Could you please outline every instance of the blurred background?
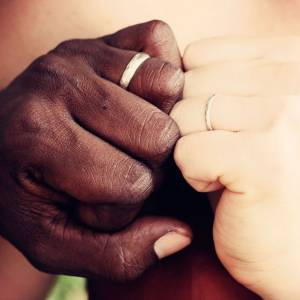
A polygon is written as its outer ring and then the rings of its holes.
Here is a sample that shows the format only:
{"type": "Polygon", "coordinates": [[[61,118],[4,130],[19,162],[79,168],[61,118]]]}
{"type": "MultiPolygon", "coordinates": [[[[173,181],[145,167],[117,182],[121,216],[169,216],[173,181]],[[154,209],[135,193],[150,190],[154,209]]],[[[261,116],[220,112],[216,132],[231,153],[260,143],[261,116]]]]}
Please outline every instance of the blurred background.
{"type": "Polygon", "coordinates": [[[77,277],[63,276],[59,276],[57,281],[53,289],[49,295],[47,299],[48,300],[87,300],[87,294],[85,290],[85,283],[86,283],[85,279],[77,277]]]}

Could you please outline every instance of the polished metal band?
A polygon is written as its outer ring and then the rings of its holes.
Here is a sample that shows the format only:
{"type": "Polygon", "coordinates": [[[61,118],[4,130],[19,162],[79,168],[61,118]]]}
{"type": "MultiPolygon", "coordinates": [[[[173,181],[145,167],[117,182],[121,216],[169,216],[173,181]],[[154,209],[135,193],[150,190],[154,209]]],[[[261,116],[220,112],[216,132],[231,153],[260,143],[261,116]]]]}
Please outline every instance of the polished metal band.
{"type": "Polygon", "coordinates": [[[210,131],[214,130],[211,118],[211,112],[214,100],[215,100],[216,96],[215,94],[214,94],[210,96],[207,101],[205,111],[205,121],[207,130],[210,131]]]}
{"type": "Polygon", "coordinates": [[[120,82],[120,86],[125,89],[127,89],[133,77],[138,69],[146,60],[150,58],[151,57],[147,54],[142,52],[140,52],[133,56],[133,57],[129,62],[124,71],[121,78],[120,82]]]}

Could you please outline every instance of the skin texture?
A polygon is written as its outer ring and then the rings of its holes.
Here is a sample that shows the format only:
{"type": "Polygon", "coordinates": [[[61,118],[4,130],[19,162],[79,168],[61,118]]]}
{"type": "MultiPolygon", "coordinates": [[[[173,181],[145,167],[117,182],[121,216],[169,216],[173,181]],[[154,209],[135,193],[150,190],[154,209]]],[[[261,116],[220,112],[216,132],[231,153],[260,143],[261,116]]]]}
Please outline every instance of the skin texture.
{"type": "Polygon", "coordinates": [[[184,99],[176,105],[171,114],[179,126],[183,137],[178,141],[174,156],[177,164],[188,183],[199,192],[211,192],[221,189],[216,202],[213,230],[214,242],[217,254],[223,264],[235,279],[266,300],[299,299],[300,258],[298,249],[300,245],[299,194],[299,122],[299,84],[300,38],[294,37],[260,38],[228,38],[204,40],[191,45],[186,52],[183,60],[187,71],[184,99]],[[215,131],[207,131],[205,122],[198,120],[204,118],[204,110],[209,94],[216,93],[211,112],[211,119],[215,131]],[[206,54],[199,59],[198,53],[206,54]],[[217,52],[212,49],[223,49],[217,52]]]}
{"type": "MultiPolygon", "coordinates": [[[[0,45],[1,66],[0,79],[0,89],[4,87],[28,65],[36,57],[47,52],[58,43],[71,38],[86,38],[105,35],[118,29],[131,24],[155,18],[161,18],[171,24],[176,34],[177,39],[182,50],[193,40],[205,37],[225,35],[264,34],[273,34],[291,32],[295,33],[299,32],[299,19],[298,10],[285,4],[298,1],[258,0],[232,0],[221,2],[217,0],[193,0],[184,2],[167,0],[162,2],[158,1],[142,1],[132,0],[121,3],[117,0],[113,1],[91,0],[85,2],[78,0],[57,1],[35,0],[22,1],[16,0],[7,1],[3,0],[1,4],[0,32],[3,41],[0,45]]],[[[151,291],[156,297],[161,293],[155,287],[155,276],[161,292],[167,285],[171,287],[169,297],[182,299],[186,285],[181,275],[174,271],[170,277],[168,271],[177,269],[180,264],[179,260],[174,259],[162,269],[154,270],[151,279],[153,283],[153,288],[150,287],[150,277],[146,277],[140,284],[141,290],[151,291]],[[177,286],[181,293],[174,294],[173,286],[177,286]],[[180,276],[180,280],[176,280],[176,276],[180,276]]],[[[176,190],[169,201],[165,198],[160,199],[172,205],[179,203],[184,199],[185,206],[178,205],[178,211],[186,212],[186,207],[199,202],[199,198],[188,189],[181,193],[177,190],[181,179],[172,180],[171,188],[176,190]]],[[[182,267],[191,277],[188,286],[192,286],[195,293],[195,299],[199,299],[199,292],[203,297],[203,291],[207,290],[204,286],[198,289],[195,279],[204,279],[208,282],[213,282],[216,275],[209,277],[200,267],[197,272],[191,263],[189,268],[182,267]]],[[[234,289],[230,290],[234,285],[230,280],[228,285],[220,285],[216,288],[211,290],[213,294],[205,296],[214,300],[218,297],[233,299],[234,289]]],[[[182,256],[182,266],[193,260],[200,259],[195,252],[182,256]]],[[[217,264],[217,272],[223,279],[228,277],[219,264],[215,262],[216,257],[212,255],[212,261],[217,264]]],[[[191,224],[193,219],[198,219],[199,215],[192,217],[196,210],[191,210],[189,217],[185,219],[191,224]]],[[[209,208],[200,206],[197,211],[209,215],[209,208]]],[[[145,297],[144,293],[134,293],[134,288],[131,296],[141,300],[141,294],[145,297]]],[[[201,226],[195,226],[194,230],[199,233],[201,226]]],[[[211,258],[212,250],[208,247],[207,251],[211,258]]],[[[94,288],[102,284],[94,281],[94,288]]],[[[122,291],[126,293],[126,285],[122,291]]],[[[109,300],[109,292],[105,295],[109,300]]],[[[242,299],[241,295],[235,298],[242,299]]],[[[209,263],[206,268],[210,269],[209,263]]],[[[164,296],[168,297],[167,291],[164,296]]]]}
{"type": "Polygon", "coordinates": [[[172,170],[171,174],[163,187],[155,196],[157,204],[154,210],[158,213],[165,215],[172,215],[188,223],[191,227],[194,233],[192,245],[186,249],[161,261],[146,272],[135,281],[124,284],[99,279],[93,280],[89,280],[88,288],[89,292],[89,299],[103,300],[112,299],[121,299],[125,294],[127,298],[133,300],[151,300],[156,299],[160,300],[171,299],[179,300],[192,299],[217,300],[215,299],[228,300],[236,299],[243,300],[258,300],[260,298],[252,293],[234,280],[224,268],[219,261],[215,253],[212,241],[212,213],[205,195],[200,195],[196,192],[183,181],[180,173],[176,170],[172,170]]]}
{"type": "MultiPolygon", "coordinates": [[[[156,241],[169,232],[174,232],[186,240],[191,235],[188,226],[174,219],[161,217],[143,217],[132,223],[146,199],[157,187],[163,175],[162,167],[179,136],[178,128],[169,116],[154,106],[151,102],[167,113],[182,94],[184,76],[178,67],[182,63],[170,28],[162,22],[154,21],[125,29],[113,35],[91,40],[75,40],[64,42],[47,54],[37,59],[10,85],[1,94],[0,156],[1,160],[1,215],[0,227],[1,233],[23,252],[33,265],[44,271],[86,276],[100,276],[121,280],[127,280],[136,277],[157,260],[153,246],[156,241]],[[117,86],[124,68],[135,52],[142,49],[153,57],[144,63],[131,83],[128,92],[117,86]]],[[[183,247],[188,244],[178,240],[183,247]]],[[[164,251],[163,257],[172,253],[164,251]]]]}

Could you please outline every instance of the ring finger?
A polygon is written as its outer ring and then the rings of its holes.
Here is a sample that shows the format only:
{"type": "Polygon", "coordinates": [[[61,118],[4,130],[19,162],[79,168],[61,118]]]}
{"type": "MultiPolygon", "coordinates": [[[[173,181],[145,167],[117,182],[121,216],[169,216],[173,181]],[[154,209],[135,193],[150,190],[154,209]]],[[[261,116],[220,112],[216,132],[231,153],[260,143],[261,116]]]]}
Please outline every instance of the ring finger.
{"type": "MultiPolygon", "coordinates": [[[[128,83],[127,90],[147,100],[167,113],[180,97],[181,98],[183,89],[184,79],[182,71],[168,62],[156,57],[149,57],[137,65],[137,69],[128,83]]],[[[74,58],[76,63],[80,63],[87,64],[98,76],[120,86],[121,78],[130,62],[138,52],[129,50],[119,49],[106,44],[102,39],[94,39],[92,40],[77,40],[64,42],[52,52],[57,55],[70,56],[74,58]]]]}
{"type": "Polygon", "coordinates": [[[296,98],[296,96],[276,97],[248,97],[216,94],[213,98],[209,95],[201,95],[197,97],[185,99],[177,103],[171,112],[171,116],[178,125],[183,136],[192,133],[209,130],[207,122],[208,117],[213,130],[240,131],[260,129],[265,128],[279,117],[284,108],[292,99],[296,98]],[[210,104],[209,112],[207,109],[210,104]]]}

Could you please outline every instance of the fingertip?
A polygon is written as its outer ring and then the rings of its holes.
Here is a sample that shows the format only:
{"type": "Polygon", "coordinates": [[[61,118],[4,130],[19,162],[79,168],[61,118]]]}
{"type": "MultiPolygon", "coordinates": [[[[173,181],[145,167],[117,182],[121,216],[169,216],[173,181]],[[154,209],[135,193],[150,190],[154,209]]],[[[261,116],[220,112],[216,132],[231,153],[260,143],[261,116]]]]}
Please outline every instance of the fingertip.
{"type": "Polygon", "coordinates": [[[177,142],[174,151],[174,160],[178,168],[182,171],[183,167],[184,168],[185,163],[185,159],[186,153],[185,155],[186,149],[185,151],[187,143],[186,140],[187,140],[187,136],[183,136],[185,137],[181,137],[177,142]]]}
{"type": "Polygon", "coordinates": [[[177,231],[172,231],[167,233],[158,239],[154,244],[154,250],[156,254],[159,259],[162,259],[178,252],[182,250],[190,245],[192,241],[192,236],[186,233],[181,232],[177,231]]]}
{"type": "Polygon", "coordinates": [[[155,140],[156,147],[152,147],[157,149],[153,153],[153,157],[156,157],[155,161],[158,166],[162,165],[167,159],[171,154],[175,146],[177,141],[180,137],[180,132],[178,127],[176,123],[170,118],[168,118],[165,122],[165,127],[161,128],[160,132],[156,141],[155,140]]]}
{"type": "Polygon", "coordinates": [[[175,147],[174,154],[174,160],[177,166],[180,170],[184,178],[189,178],[198,179],[200,176],[201,168],[198,167],[199,162],[200,150],[198,144],[195,145],[195,140],[198,136],[194,134],[189,134],[179,139],[175,147]]]}
{"type": "Polygon", "coordinates": [[[171,113],[170,112],[176,103],[178,101],[182,99],[183,97],[183,92],[184,88],[185,78],[183,71],[181,69],[173,67],[174,66],[168,67],[172,69],[166,74],[166,78],[163,85],[166,95],[164,95],[164,96],[166,100],[162,104],[162,110],[167,113],[171,113]]]}
{"type": "Polygon", "coordinates": [[[159,57],[162,59],[179,68],[181,68],[182,64],[180,52],[177,43],[175,36],[172,29],[169,24],[161,20],[153,20],[145,23],[145,37],[144,48],[146,52],[153,56],[159,57]]]}
{"type": "Polygon", "coordinates": [[[208,55],[214,48],[210,46],[211,42],[209,42],[213,39],[203,39],[205,40],[201,40],[194,42],[190,43],[184,50],[183,54],[183,58],[182,58],[184,69],[188,71],[189,70],[202,66],[201,61],[204,65],[205,63],[205,59],[208,55]]]}
{"type": "Polygon", "coordinates": [[[152,170],[156,170],[163,165],[170,156],[174,148],[177,141],[180,137],[180,133],[177,124],[166,114],[156,108],[151,107],[151,111],[145,114],[145,122],[141,123],[146,125],[143,125],[140,132],[138,141],[139,143],[139,156],[150,166],[152,170]]]}
{"type": "Polygon", "coordinates": [[[177,101],[183,98],[185,78],[184,74],[182,70],[165,61],[158,58],[153,57],[143,63],[143,65],[138,69],[129,86],[130,91],[137,94],[147,100],[166,113],[169,113],[177,101]]]}
{"type": "Polygon", "coordinates": [[[183,65],[184,69],[185,70],[189,70],[191,69],[193,65],[191,61],[191,57],[193,57],[193,48],[194,50],[193,44],[188,44],[184,50],[182,60],[183,65]]]}
{"type": "Polygon", "coordinates": [[[182,136],[184,136],[189,133],[190,129],[191,118],[189,114],[186,113],[185,104],[185,100],[180,100],[182,101],[177,102],[173,108],[170,113],[170,116],[172,119],[177,125],[179,129],[181,137],[182,136]]]}

